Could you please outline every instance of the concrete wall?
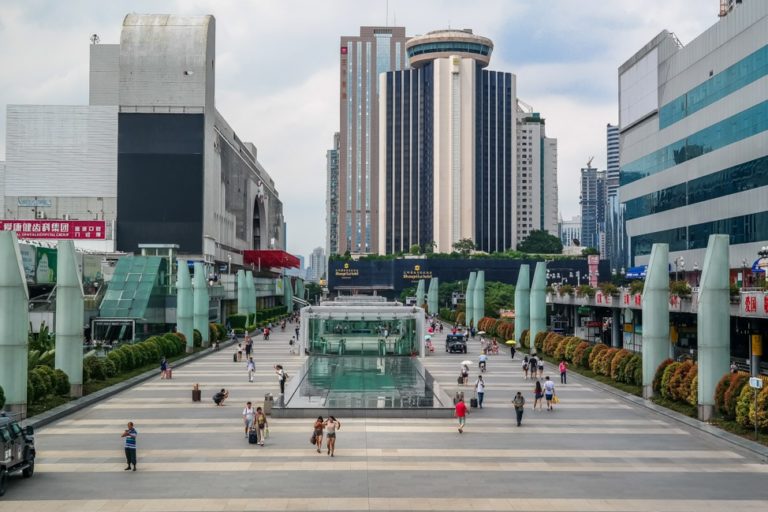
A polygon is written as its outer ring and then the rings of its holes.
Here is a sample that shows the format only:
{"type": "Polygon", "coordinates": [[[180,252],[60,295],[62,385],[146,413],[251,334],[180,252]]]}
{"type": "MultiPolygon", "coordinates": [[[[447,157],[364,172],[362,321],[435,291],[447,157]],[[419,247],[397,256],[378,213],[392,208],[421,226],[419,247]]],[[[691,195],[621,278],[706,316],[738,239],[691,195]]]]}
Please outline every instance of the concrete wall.
{"type": "Polygon", "coordinates": [[[89,97],[89,105],[119,105],[119,74],[120,44],[91,44],[90,49],[89,97]]]}

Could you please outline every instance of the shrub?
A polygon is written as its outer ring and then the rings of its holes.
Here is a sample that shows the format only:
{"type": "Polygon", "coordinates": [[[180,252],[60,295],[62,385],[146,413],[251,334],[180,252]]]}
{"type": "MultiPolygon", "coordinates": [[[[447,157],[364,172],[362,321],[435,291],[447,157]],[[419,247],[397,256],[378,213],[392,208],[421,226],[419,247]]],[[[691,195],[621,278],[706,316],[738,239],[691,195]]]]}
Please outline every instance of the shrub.
{"type": "Polygon", "coordinates": [[[177,337],[180,340],[181,344],[182,347],[186,347],[187,341],[186,337],[183,333],[179,332],[174,333],[172,334],[177,337]]]}
{"type": "Polygon", "coordinates": [[[567,338],[566,348],[565,349],[564,358],[569,362],[573,362],[574,358],[574,354],[577,347],[581,344],[582,340],[579,338],[574,336],[574,337],[567,338]]]}
{"type": "Polygon", "coordinates": [[[117,368],[113,361],[112,361],[107,358],[102,359],[102,363],[106,377],[109,378],[115,377],[118,373],[117,368]]]}
{"type": "Polygon", "coordinates": [[[618,294],[619,290],[617,286],[610,282],[603,282],[598,285],[599,288],[604,295],[614,295],[618,294]]]}
{"type": "Polygon", "coordinates": [[[105,380],[107,376],[102,359],[94,356],[91,356],[84,359],[83,364],[84,368],[88,368],[89,375],[90,379],[95,380],[105,380]]]}
{"type": "Polygon", "coordinates": [[[623,382],[640,386],[642,383],[642,356],[636,353],[631,355],[624,368],[623,373],[623,382]]]}
{"type": "Polygon", "coordinates": [[[534,341],[534,347],[536,351],[540,351],[544,350],[544,343],[550,333],[544,332],[540,332],[535,335],[534,341]]]}
{"type": "Polygon", "coordinates": [[[119,350],[113,350],[107,354],[107,360],[111,361],[115,368],[118,373],[124,371],[123,365],[122,354],[117,351],[119,350]]]}
{"type": "Polygon", "coordinates": [[[36,380],[35,385],[38,390],[38,399],[42,398],[52,393],[54,389],[54,383],[46,372],[39,366],[30,371],[30,377],[32,377],[36,380]]]}
{"type": "Polygon", "coordinates": [[[0,385],[0,410],[4,407],[5,403],[5,397],[3,388],[0,385]]]}
{"type": "Polygon", "coordinates": [[[588,364],[585,366],[591,370],[594,366],[594,361],[597,356],[601,354],[601,352],[609,348],[605,344],[599,343],[592,347],[592,350],[589,356],[588,364]]]}
{"type": "Polygon", "coordinates": [[[581,366],[581,362],[583,357],[584,352],[590,347],[589,343],[576,338],[578,342],[573,352],[571,360],[574,363],[578,366],[581,366]]]}
{"type": "Polygon", "coordinates": [[[697,366],[694,370],[688,374],[694,374],[694,375],[691,381],[689,393],[687,400],[690,405],[695,406],[698,404],[698,375],[697,366]]]}
{"type": "Polygon", "coordinates": [[[573,296],[574,292],[574,289],[572,285],[566,284],[564,284],[559,287],[558,291],[560,296],[562,297],[566,295],[573,296]]]}
{"type": "Polygon", "coordinates": [[[661,386],[662,378],[667,366],[673,363],[674,361],[668,358],[661,362],[655,371],[654,378],[652,383],[652,387],[653,391],[657,394],[661,392],[661,386]]]}
{"type": "Polygon", "coordinates": [[[197,348],[202,346],[202,336],[199,330],[195,329],[194,328],[193,335],[193,347],[197,348]]]}
{"type": "Polygon", "coordinates": [[[29,372],[28,379],[28,395],[27,400],[31,403],[36,403],[48,394],[45,382],[40,373],[33,370],[34,371],[29,372]]]}
{"type": "Polygon", "coordinates": [[[50,366],[44,365],[40,365],[35,367],[32,371],[38,372],[42,377],[45,384],[45,395],[51,394],[56,392],[56,387],[57,381],[55,371],[50,366]]]}
{"type": "Polygon", "coordinates": [[[671,374],[667,383],[668,388],[667,393],[669,398],[679,401],[686,400],[690,391],[689,387],[690,383],[686,381],[687,375],[694,366],[692,361],[686,359],[686,361],[679,363],[673,373],[671,374]]]}
{"type": "Polygon", "coordinates": [[[70,383],[68,377],[66,373],[60,369],[55,369],[54,372],[56,384],[55,385],[55,393],[58,395],[69,395],[70,391],[70,383]]]}
{"type": "Polygon", "coordinates": [[[744,373],[734,374],[729,384],[728,388],[724,394],[724,416],[728,419],[732,420],[736,418],[736,405],[741,392],[748,382],[749,376],[744,373]]]}
{"type": "Polygon", "coordinates": [[[562,335],[555,333],[551,332],[549,333],[543,333],[545,335],[543,337],[541,332],[536,336],[535,345],[538,351],[543,351],[545,354],[550,355],[554,352],[555,346],[558,343],[563,339],[562,335]]]}
{"type": "Polygon", "coordinates": [[[227,323],[233,328],[245,328],[249,316],[242,314],[237,314],[235,315],[230,315],[227,319],[227,323]]]}
{"type": "Polygon", "coordinates": [[[671,294],[680,296],[681,297],[689,297],[691,294],[691,288],[689,284],[685,281],[672,281],[669,286],[671,294]]]}
{"type": "Polygon", "coordinates": [[[526,329],[522,332],[521,336],[521,340],[518,341],[521,343],[522,348],[528,349],[530,348],[529,331],[530,330],[526,329]]]}
{"type": "Polygon", "coordinates": [[[34,403],[37,398],[37,388],[34,380],[30,372],[28,376],[27,385],[27,403],[34,403]]]}
{"type": "Polygon", "coordinates": [[[693,363],[686,373],[678,389],[679,401],[690,403],[695,406],[697,402],[697,384],[698,368],[697,364],[693,363]],[[691,397],[692,391],[695,395],[694,402],[691,403],[691,397]],[[697,383],[693,383],[695,379],[697,383]]]}
{"type": "Polygon", "coordinates": [[[727,373],[723,375],[716,386],[714,400],[714,407],[716,411],[722,415],[726,415],[726,411],[724,405],[724,395],[726,391],[730,385],[731,381],[736,375],[731,373],[727,373]]]}
{"type": "Polygon", "coordinates": [[[638,280],[636,280],[631,282],[629,286],[630,292],[633,295],[639,294],[643,292],[644,288],[644,281],[638,280]]]}
{"type": "Polygon", "coordinates": [[[461,312],[457,314],[455,318],[455,324],[460,325],[464,325],[465,321],[465,313],[461,312]]]}
{"type": "MultiPolygon", "coordinates": [[[[735,410],[735,418],[738,423],[745,427],[754,427],[756,411],[755,406],[755,390],[749,386],[744,385],[739,394],[735,410]]],[[[765,392],[768,387],[768,378],[762,377],[764,385],[762,390],[758,392],[757,401],[757,418],[758,428],[763,429],[768,427],[768,397],[765,392]]]]}
{"type": "Polygon", "coordinates": [[[660,390],[661,396],[667,399],[672,399],[670,391],[670,381],[679,367],[680,367],[681,363],[677,362],[673,362],[664,369],[662,377],[660,386],[660,390]]]}
{"type": "Polygon", "coordinates": [[[612,364],[614,357],[618,354],[619,350],[618,348],[609,348],[603,351],[598,360],[599,364],[598,368],[596,370],[592,370],[602,375],[610,377],[611,372],[612,364]]]}
{"type": "Polygon", "coordinates": [[[591,359],[594,348],[593,346],[588,346],[584,351],[581,359],[579,362],[579,366],[583,368],[589,368],[589,360],[591,359]]]}
{"type": "Polygon", "coordinates": [[[620,382],[625,382],[625,369],[627,364],[633,355],[629,350],[621,349],[616,354],[611,362],[610,371],[610,377],[614,380],[620,382]]]}
{"type": "Polygon", "coordinates": [[[583,284],[578,286],[577,291],[577,295],[579,296],[593,298],[596,292],[594,288],[588,284],[583,284]]]}
{"type": "Polygon", "coordinates": [[[572,338],[565,338],[560,340],[554,344],[555,348],[552,354],[555,360],[559,361],[565,358],[565,353],[568,345],[572,338]]]}

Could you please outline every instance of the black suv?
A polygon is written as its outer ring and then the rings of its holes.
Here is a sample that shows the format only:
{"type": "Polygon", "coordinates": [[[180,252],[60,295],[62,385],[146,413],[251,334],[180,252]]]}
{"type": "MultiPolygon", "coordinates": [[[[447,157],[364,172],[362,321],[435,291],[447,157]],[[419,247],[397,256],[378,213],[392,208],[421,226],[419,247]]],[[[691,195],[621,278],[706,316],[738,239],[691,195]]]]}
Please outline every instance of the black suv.
{"type": "Polygon", "coordinates": [[[34,462],[36,454],[34,443],[34,431],[30,425],[23,430],[13,418],[5,413],[0,413],[0,497],[5,494],[7,482],[11,473],[21,471],[24,478],[30,478],[34,472],[34,462]]]}
{"type": "Polygon", "coordinates": [[[455,352],[462,353],[467,353],[467,342],[465,334],[448,334],[446,338],[446,345],[445,347],[446,351],[451,353],[455,352]]]}

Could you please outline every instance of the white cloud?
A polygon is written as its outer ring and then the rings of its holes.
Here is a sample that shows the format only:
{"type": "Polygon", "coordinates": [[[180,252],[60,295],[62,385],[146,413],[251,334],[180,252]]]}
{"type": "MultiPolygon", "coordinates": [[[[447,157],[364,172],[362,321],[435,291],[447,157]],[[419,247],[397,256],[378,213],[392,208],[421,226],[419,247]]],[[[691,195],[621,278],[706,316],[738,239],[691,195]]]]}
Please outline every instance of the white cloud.
{"type": "Polygon", "coordinates": [[[171,12],[181,14],[214,14],[217,21],[217,107],[243,140],[255,142],[260,158],[277,183],[288,221],[289,251],[306,255],[324,242],[325,153],[338,126],[338,46],[340,35],[355,35],[361,26],[395,21],[413,35],[448,26],[473,28],[476,33],[493,38],[496,47],[491,68],[517,73],[520,98],[534,106],[547,119],[547,134],[558,138],[561,212],[567,217],[578,212],[578,171],[593,154],[597,165],[605,165],[605,123],[617,121],[616,76],[618,66],[665,27],[687,42],[716,21],[717,2],[696,0],[615,0],[610,2],[503,0],[468,2],[461,0],[390,0],[387,18],[386,1],[330,0],[237,1],[231,0],[121,1],[85,0],[62,2],[39,0],[3,0],[0,22],[0,159],[5,153],[5,105],[12,103],[87,103],[88,93],[88,36],[98,32],[103,43],[117,43],[123,17],[126,12],[171,12]]]}

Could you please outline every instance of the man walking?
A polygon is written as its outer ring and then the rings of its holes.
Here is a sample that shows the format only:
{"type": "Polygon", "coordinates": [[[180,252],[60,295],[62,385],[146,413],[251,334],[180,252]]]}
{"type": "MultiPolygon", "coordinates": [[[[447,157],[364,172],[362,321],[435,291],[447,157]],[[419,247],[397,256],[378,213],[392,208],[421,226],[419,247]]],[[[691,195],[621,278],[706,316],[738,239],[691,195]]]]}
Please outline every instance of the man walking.
{"type": "Polygon", "coordinates": [[[520,391],[518,391],[512,402],[514,406],[516,415],[517,425],[519,428],[521,425],[524,409],[525,400],[520,391]]]}
{"type": "Polygon", "coordinates": [[[137,449],[136,444],[137,431],[135,430],[133,422],[128,422],[126,430],[123,433],[121,437],[125,439],[124,446],[127,463],[126,471],[131,470],[131,465],[133,466],[132,470],[136,472],[136,464],[137,460],[136,449],[137,449]]]}
{"type": "Polygon", "coordinates": [[[547,407],[549,411],[553,411],[553,398],[555,393],[555,389],[554,382],[550,380],[549,375],[545,379],[544,388],[545,398],[547,403],[547,407]]]}
{"type": "Polygon", "coordinates": [[[466,422],[467,408],[462,395],[456,405],[455,411],[455,415],[458,419],[458,433],[462,434],[466,422]]]}
{"type": "Polygon", "coordinates": [[[485,388],[485,384],[482,375],[478,375],[478,378],[475,384],[475,390],[477,395],[478,401],[478,407],[481,408],[483,407],[483,403],[485,388]]]}

